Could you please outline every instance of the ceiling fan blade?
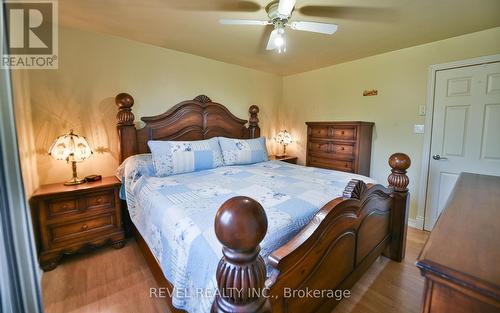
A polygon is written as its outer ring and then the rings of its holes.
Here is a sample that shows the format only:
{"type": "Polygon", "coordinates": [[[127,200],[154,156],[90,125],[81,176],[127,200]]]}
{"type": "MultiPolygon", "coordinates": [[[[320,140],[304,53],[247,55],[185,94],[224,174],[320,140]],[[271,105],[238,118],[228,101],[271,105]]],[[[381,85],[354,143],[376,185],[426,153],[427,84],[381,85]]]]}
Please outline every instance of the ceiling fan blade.
{"type": "Polygon", "coordinates": [[[220,19],[219,22],[220,24],[227,25],[267,25],[272,24],[268,21],[258,20],[235,19],[220,19]]]}
{"type": "Polygon", "coordinates": [[[313,32],[321,33],[326,34],[330,34],[330,35],[336,32],[338,27],[334,24],[323,23],[315,22],[309,22],[296,21],[289,23],[289,25],[292,29],[297,30],[313,32]]]}
{"type": "Polygon", "coordinates": [[[258,45],[256,47],[257,50],[256,51],[260,54],[264,53],[264,51],[266,51],[267,46],[270,35],[270,34],[274,29],[273,25],[268,25],[263,27],[262,26],[262,31],[260,36],[258,45]]]}
{"type": "Polygon", "coordinates": [[[393,20],[398,16],[394,9],[385,7],[367,7],[345,6],[331,6],[311,5],[300,7],[299,12],[303,15],[308,16],[323,17],[339,19],[343,19],[371,21],[376,21],[380,20],[382,21],[393,20]]]}
{"type": "Polygon", "coordinates": [[[188,1],[170,0],[165,0],[171,8],[180,10],[189,11],[215,11],[238,12],[258,12],[261,8],[260,4],[250,1],[223,0],[214,0],[210,1],[204,0],[192,0],[188,1]]]}
{"type": "Polygon", "coordinates": [[[276,29],[274,29],[271,33],[269,37],[269,39],[267,45],[266,50],[273,50],[277,48],[279,48],[278,47],[275,42],[276,42],[276,38],[278,35],[278,30],[276,29]]]}
{"type": "Polygon", "coordinates": [[[278,14],[282,16],[289,17],[296,3],[296,0],[280,0],[279,3],[278,10],[278,14]]]}

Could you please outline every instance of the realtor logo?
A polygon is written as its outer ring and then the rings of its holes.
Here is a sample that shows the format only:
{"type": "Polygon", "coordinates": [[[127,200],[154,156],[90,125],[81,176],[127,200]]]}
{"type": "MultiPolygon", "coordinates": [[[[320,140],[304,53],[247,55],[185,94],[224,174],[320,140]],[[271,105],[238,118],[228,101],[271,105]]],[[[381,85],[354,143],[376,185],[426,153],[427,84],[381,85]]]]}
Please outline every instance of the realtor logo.
{"type": "Polygon", "coordinates": [[[58,65],[58,34],[57,23],[58,13],[56,1],[5,1],[6,25],[7,25],[6,38],[2,38],[1,57],[0,67],[14,69],[57,69],[58,65]]]}

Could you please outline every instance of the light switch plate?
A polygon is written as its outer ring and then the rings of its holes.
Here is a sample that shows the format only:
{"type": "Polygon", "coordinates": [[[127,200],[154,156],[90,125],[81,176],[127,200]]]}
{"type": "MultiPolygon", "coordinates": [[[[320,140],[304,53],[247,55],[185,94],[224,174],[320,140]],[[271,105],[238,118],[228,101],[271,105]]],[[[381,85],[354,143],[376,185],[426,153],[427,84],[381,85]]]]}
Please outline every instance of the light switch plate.
{"type": "Polygon", "coordinates": [[[419,105],[419,110],[418,115],[421,116],[425,116],[426,114],[426,105],[419,105]]]}
{"type": "Polygon", "coordinates": [[[414,133],[417,134],[423,134],[425,130],[425,125],[421,124],[415,124],[414,127],[414,133]]]}

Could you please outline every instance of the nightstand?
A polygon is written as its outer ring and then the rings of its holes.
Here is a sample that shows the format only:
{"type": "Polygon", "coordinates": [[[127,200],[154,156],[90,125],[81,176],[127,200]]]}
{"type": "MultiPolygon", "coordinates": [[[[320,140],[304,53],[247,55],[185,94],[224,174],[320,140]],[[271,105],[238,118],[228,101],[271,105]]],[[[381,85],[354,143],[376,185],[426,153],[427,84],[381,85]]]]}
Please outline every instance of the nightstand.
{"type": "Polygon", "coordinates": [[[124,247],[125,239],[122,223],[122,215],[119,194],[121,183],[116,177],[105,177],[101,181],[91,182],[73,186],[65,186],[61,183],[45,185],[40,186],[35,192],[30,200],[34,230],[37,242],[39,261],[43,270],[48,271],[54,269],[64,254],[69,254],[110,243],[116,248],[124,247]]]}
{"type": "Polygon", "coordinates": [[[288,156],[290,155],[284,156],[270,155],[269,158],[269,160],[277,160],[293,164],[297,164],[297,162],[298,158],[293,156],[288,156]]]}

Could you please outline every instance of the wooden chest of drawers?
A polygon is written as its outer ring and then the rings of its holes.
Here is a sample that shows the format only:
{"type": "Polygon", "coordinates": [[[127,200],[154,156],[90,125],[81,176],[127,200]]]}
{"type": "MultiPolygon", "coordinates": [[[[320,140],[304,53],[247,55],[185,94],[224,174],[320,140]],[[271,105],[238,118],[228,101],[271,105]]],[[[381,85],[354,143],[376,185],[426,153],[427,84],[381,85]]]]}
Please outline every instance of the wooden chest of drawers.
{"type": "Polygon", "coordinates": [[[421,313],[428,313],[496,313],[500,312],[500,246],[498,242],[500,235],[500,184],[500,177],[467,173],[461,173],[444,209],[425,244],[416,264],[425,278],[425,286],[421,313]]]}
{"type": "Polygon", "coordinates": [[[34,194],[31,200],[32,216],[39,254],[39,261],[43,270],[51,270],[55,268],[63,255],[77,252],[85,248],[97,246],[110,242],[117,248],[121,248],[124,243],[124,236],[119,195],[120,181],[114,177],[106,177],[101,181],[73,186],[65,186],[61,183],[41,186],[34,194]]]}
{"type": "Polygon", "coordinates": [[[343,171],[369,176],[370,172],[370,167],[372,136],[372,132],[374,123],[368,122],[306,122],[308,127],[306,165],[343,171]]]}

